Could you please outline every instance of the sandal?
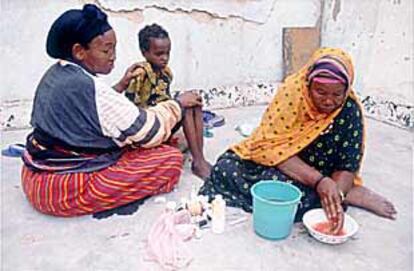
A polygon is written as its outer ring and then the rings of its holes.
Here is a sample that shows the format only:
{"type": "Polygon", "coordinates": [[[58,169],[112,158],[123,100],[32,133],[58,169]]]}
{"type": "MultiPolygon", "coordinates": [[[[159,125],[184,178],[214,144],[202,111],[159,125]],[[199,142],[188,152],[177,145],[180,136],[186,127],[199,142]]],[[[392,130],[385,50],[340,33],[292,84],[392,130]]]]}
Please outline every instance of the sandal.
{"type": "Polygon", "coordinates": [[[213,112],[205,110],[203,110],[203,120],[204,126],[209,127],[219,127],[224,125],[225,124],[225,120],[224,117],[213,112]]]}
{"type": "Polygon", "coordinates": [[[207,138],[211,138],[215,135],[211,132],[210,128],[211,130],[211,128],[205,126],[203,130],[203,136],[207,138]]]}
{"type": "Polygon", "coordinates": [[[12,144],[2,150],[2,156],[13,157],[21,157],[23,154],[25,149],[25,145],[23,144],[12,144]]]}

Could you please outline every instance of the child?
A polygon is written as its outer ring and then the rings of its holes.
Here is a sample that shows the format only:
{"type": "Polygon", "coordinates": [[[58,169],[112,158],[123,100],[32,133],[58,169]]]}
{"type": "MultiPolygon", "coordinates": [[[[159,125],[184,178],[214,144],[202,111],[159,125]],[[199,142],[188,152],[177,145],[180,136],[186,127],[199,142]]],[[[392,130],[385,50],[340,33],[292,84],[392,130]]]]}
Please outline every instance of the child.
{"type": "MultiPolygon", "coordinates": [[[[169,61],[171,42],[167,31],[157,24],[152,24],[145,27],[138,33],[139,41],[139,47],[146,61],[141,63],[134,74],[138,74],[131,82],[126,91],[126,96],[138,106],[144,108],[150,107],[167,100],[172,99],[170,93],[170,86],[172,79],[172,73],[167,65],[169,61]]],[[[202,110],[201,106],[197,106],[188,108],[184,111],[184,117],[182,121],[182,125],[184,132],[193,160],[191,167],[193,173],[203,179],[207,178],[210,174],[211,166],[205,159],[203,153],[203,127],[202,110]]],[[[179,128],[175,126],[173,133],[179,128]]]]}

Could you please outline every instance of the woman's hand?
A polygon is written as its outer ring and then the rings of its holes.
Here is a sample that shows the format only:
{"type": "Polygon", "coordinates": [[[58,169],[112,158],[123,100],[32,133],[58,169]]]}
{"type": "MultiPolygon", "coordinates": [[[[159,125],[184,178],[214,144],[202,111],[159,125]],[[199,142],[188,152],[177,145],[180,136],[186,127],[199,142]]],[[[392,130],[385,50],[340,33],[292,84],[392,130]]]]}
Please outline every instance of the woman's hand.
{"type": "Polygon", "coordinates": [[[342,229],[344,221],[344,212],[341,203],[341,199],[337,185],[334,180],[328,177],[322,179],[317,187],[317,191],[316,191],[319,195],[321,200],[322,206],[326,214],[331,225],[331,230],[333,234],[337,233],[342,229]]]}
{"type": "Polygon", "coordinates": [[[140,63],[134,63],[127,69],[124,75],[118,83],[114,86],[113,87],[115,90],[121,93],[122,92],[127,88],[131,80],[139,74],[139,70],[136,68],[140,67],[140,63]]]}
{"type": "Polygon", "coordinates": [[[202,106],[202,99],[200,95],[194,91],[187,91],[183,93],[178,95],[178,97],[176,98],[182,106],[182,107],[187,108],[198,106],[202,106]]]}

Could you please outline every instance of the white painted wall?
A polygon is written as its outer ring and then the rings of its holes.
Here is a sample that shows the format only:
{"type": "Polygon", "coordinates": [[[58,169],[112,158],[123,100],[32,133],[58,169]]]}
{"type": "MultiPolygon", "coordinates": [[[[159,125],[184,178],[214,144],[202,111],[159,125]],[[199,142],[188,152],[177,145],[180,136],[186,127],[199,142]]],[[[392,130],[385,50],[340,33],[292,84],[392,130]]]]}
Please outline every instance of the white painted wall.
{"type": "MultiPolygon", "coordinates": [[[[170,64],[175,74],[174,89],[203,88],[224,85],[234,85],[260,81],[276,81],[282,78],[282,28],[286,26],[314,26],[319,18],[322,2],[324,9],[322,24],[322,45],[342,47],[354,56],[357,72],[357,88],[360,93],[385,94],[405,101],[412,105],[413,69],[413,4],[411,0],[273,0],[231,0],[193,1],[179,0],[161,1],[151,0],[139,1],[103,0],[98,2],[106,8],[112,25],[118,34],[118,58],[115,69],[111,75],[107,77],[107,82],[113,82],[121,76],[127,66],[135,60],[142,60],[137,43],[137,31],[145,25],[156,22],[164,26],[169,32],[172,39],[172,55],[170,64]]],[[[81,8],[85,1],[67,0],[58,1],[50,0],[2,0],[0,21],[2,43],[0,47],[1,62],[0,67],[0,84],[2,100],[31,99],[37,84],[45,70],[54,62],[45,54],[45,41],[48,29],[55,18],[68,8],[81,8]]]]}
{"type": "MultiPolygon", "coordinates": [[[[172,41],[172,53],[170,65],[175,74],[174,89],[196,88],[204,88],[221,85],[231,85],[259,81],[278,81],[282,75],[282,43],[281,36],[282,26],[313,26],[319,15],[319,0],[288,0],[284,1],[256,0],[218,0],[214,2],[233,2],[227,6],[197,5],[199,1],[194,1],[194,6],[184,10],[176,5],[172,7],[168,4],[176,1],[102,1],[102,6],[118,11],[122,2],[127,10],[140,9],[135,13],[117,13],[109,11],[110,21],[118,36],[118,57],[115,70],[108,78],[108,82],[113,82],[121,76],[127,66],[135,60],[142,60],[137,41],[137,33],[144,25],[156,22],[162,25],[169,31],[172,41]],[[255,5],[260,14],[256,16],[245,13],[249,5],[255,5]],[[163,2],[167,4],[154,6],[145,2],[163,2]],[[235,12],[235,6],[240,6],[241,13],[235,12]],[[141,6],[133,6],[132,2],[140,2],[141,6]]],[[[45,53],[45,41],[48,29],[55,18],[62,12],[70,7],[79,8],[83,5],[80,1],[67,0],[63,1],[41,0],[35,4],[22,0],[8,0],[5,5],[3,15],[0,19],[2,27],[2,39],[6,41],[0,48],[3,58],[1,66],[2,74],[0,83],[2,96],[4,100],[29,98],[33,96],[36,85],[46,68],[53,62],[45,53]]]]}
{"type": "Polygon", "coordinates": [[[325,6],[322,31],[322,44],[326,46],[334,46],[341,47],[353,55],[356,66],[357,77],[356,88],[361,94],[390,97],[398,102],[414,105],[413,86],[413,28],[414,24],[413,17],[413,0],[383,0],[377,1],[363,0],[355,1],[343,0],[327,1],[325,6]],[[334,13],[335,3],[340,11],[334,13]]]}

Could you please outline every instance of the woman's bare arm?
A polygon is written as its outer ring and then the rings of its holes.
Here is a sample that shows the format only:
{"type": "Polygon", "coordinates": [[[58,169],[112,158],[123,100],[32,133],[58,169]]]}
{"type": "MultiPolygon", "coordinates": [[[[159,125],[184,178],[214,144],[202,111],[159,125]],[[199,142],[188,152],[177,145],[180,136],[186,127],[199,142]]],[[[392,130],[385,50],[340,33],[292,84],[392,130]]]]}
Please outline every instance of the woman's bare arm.
{"type": "Polygon", "coordinates": [[[287,175],[293,179],[313,188],[318,179],[320,179],[322,175],[319,171],[305,163],[302,159],[297,156],[293,156],[279,164],[277,168],[287,175]]]}

